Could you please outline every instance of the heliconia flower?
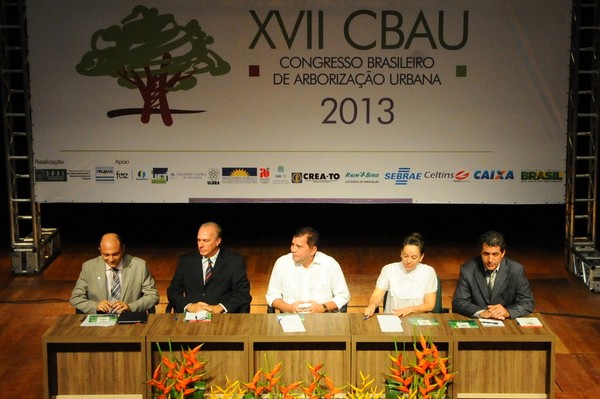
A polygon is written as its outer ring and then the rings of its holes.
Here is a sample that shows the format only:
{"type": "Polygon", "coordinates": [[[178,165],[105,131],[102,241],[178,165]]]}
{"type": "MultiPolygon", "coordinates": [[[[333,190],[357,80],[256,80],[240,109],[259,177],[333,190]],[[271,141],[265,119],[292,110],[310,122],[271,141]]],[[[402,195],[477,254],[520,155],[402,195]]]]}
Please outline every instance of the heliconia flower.
{"type": "Polygon", "coordinates": [[[187,390],[183,391],[183,395],[184,397],[192,393],[193,393],[198,389],[194,388],[189,388],[191,389],[185,389],[187,390]]]}
{"type": "Polygon", "coordinates": [[[452,376],[451,374],[447,374],[442,378],[438,378],[440,377],[435,376],[435,379],[437,383],[437,387],[439,388],[443,388],[446,384],[446,382],[450,380],[452,376]]]}
{"type": "Polygon", "coordinates": [[[281,377],[276,377],[278,378],[272,378],[269,382],[269,383],[265,388],[266,391],[271,392],[278,382],[280,381],[281,377]]]}
{"type": "Polygon", "coordinates": [[[198,345],[197,346],[190,350],[190,353],[194,355],[199,352],[201,348],[203,345],[203,343],[202,343],[198,345]]]}
{"type": "Polygon", "coordinates": [[[153,374],[153,379],[156,380],[159,378],[162,366],[160,363],[156,368],[153,374]]]}
{"type": "Polygon", "coordinates": [[[257,391],[258,387],[257,386],[258,381],[259,381],[262,374],[262,370],[258,370],[255,374],[251,382],[244,384],[245,387],[254,391],[257,391]]]}
{"type": "Polygon", "coordinates": [[[406,379],[404,377],[397,375],[393,375],[389,377],[393,378],[392,379],[402,384],[405,384],[406,386],[406,379]]]}
{"type": "Polygon", "coordinates": [[[319,363],[313,367],[310,365],[308,365],[309,368],[313,377],[318,378],[319,378],[319,372],[323,366],[323,363],[319,363]]]}
{"type": "Polygon", "coordinates": [[[422,395],[426,395],[433,390],[437,388],[437,385],[431,385],[429,386],[423,387],[419,387],[419,390],[422,395]]]}
{"type": "Polygon", "coordinates": [[[302,389],[306,394],[310,396],[314,392],[317,387],[318,380],[314,380],[310,385],[309,387],[302,387],[302,389]]]}
{"type": "Polygon", "coordinates": [[[162,357],[162,362],[167,368],[171,370],[177,367],[177,362],[172,362],[165,356],[162,357]]]}
{"type": "Polygon", "coordinates": [[[387,355],[389,356],[393,363],[399,366],[403,365],[402,364],[403,358],[402,360],[402,356],[400,353],[395,359],[391,354],[387,355]]]}
{"type": "Polygon", "coordinates": [[[293,398],[294,396],[289,394],[291,391],[297,388],[301,385],[302,381],[297,381],[287,386],[287,387],[283,385],[279,385],[279,391],[283,394],[284,398],[284,399],[289,398],[293,398]]]}
{"type": "Polygon", "coordinates": [[[399,390],[406,393],[410,393],[410,391],[407,386],[400,386],[402,387],[398,387],[398,391],[399,390]]]}
{"type": "Polygon", "coordinates": [[[422,349],[426,349],[428,345],[427,344],[426,340],[422,333],[420,333],[419,336],[419,340],[421,344],[422,348],[422,349]]]}
{"type": "Polygon", "coordinates": [[[278,362],[280,363],[276,364],[274,368],[268,373],[263,373],[263,374],[267,380],[271,381],[275,376],[275,375],[281,371],[283,362],[278,362]]]}

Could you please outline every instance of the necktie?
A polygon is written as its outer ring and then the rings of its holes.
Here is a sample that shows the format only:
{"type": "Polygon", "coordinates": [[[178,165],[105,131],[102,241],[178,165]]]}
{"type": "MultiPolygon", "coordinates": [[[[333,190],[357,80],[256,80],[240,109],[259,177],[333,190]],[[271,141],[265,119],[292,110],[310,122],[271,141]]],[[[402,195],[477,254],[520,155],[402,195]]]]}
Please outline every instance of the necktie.
{"type": "Polygon", "coordinates": [[[213,268],[213,264],[210,258],[208,258],[207,261],[207,267],[205,272],[204,281],[206,285],[212,274],[213,268]]]}
{"type": "Polygon", "coordinates": [[[117,269],[112,269],[112,274],[113,272],[111,291],[110,295],[111,297],[111,301],[116,301],[120,300],[121,294],[121,287],[117,269]]]}
{"type": "Polygon", "coordinates": [[[489,272],[489,279],[488,284],[490,291],[493,290],[496,274],[496,270],[492,270],[494,271],[489,272]]]}

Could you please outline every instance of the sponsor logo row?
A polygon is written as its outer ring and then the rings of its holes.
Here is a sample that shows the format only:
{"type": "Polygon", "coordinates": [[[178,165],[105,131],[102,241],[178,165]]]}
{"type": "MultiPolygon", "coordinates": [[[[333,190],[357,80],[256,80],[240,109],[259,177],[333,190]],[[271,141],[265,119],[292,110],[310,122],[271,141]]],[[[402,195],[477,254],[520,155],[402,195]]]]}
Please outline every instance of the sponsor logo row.
{"type": "Polygon", "coordinates": [[[564,178],[564,171],[555,170],[529,169],[516,172],[509,169],[487,169],[448,171],[414,170],[409,167],[400,167],[396,170],[382,173],[371,171],[356,171],[343,173],[327,171],[297,172],[287,172],[283,166],[279,166],[274,170],[268,167],[232,167],[210,168],[205,171],[174,171],[167,167],[154,167],[149,169],[128,170],[122,164],[118,167],[110,166],[98,166],[91,170],[87,169],[37,168],[35,172],[35,181],[40,182],[65,182],[71,179],[88,180],[100,183],[111,183],[122,180],[139,181],[147,181],[153,184],[165,184],[174,180],[203,180],[208,185],[233,184],[269,184],[338,183],[336,182],[367,184],[389,182],[399,186],[404,186],[424,180],[443,180],[460,183],[475,181],[512,181],[519,180],[523,182],[562,182],[564,178]]]}

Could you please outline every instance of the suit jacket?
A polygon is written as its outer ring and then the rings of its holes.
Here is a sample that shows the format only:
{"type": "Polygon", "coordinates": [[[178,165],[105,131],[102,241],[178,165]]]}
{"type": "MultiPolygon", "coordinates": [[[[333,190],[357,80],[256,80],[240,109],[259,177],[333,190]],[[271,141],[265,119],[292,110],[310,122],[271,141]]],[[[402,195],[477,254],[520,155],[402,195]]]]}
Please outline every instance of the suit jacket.
{"type": "MultiPolygon", "coordinates": [[[[123,302],[127,303],[133,312],[147,311],[153,308],[160,300],[154,281],[148,270],[146,263],[143,259],[128,255],[123,256],[122,283],[121,291],[123,302]]],[[[90,314],[97,313],[97,304],[103,300],[108,300],[109,296],[106,278],[106,265],[102,257],[100,256],[83,263],[82,269],[70,299],[71,305],[81,312],[90,314]]]]}
{"type": "Polygon", "coordinates": [[[240,255],[225,249],[221,248],[215,263],[211,277],[205,286],[203,277],[202,256],[196,251],[184,255],[180,258],[173,278],[167,290],[168,300],[177,313],[183,313],[185,306],[189,304],[201,301],[211,305],[222,304],[229,313],[249,313],[252,298],[250,294],[250,283],[247,277],[244,257],[240,255]]]}
{"type": "Polygon", "coordinates": [[[486,271],[480,256],[461,265],[459,280],[454,293],[452,311],[472,318],[476,312],[486,309],[488,305],[497,304],[503,305],[510,314],[510,318],[521,317],[531,313],[534,308],[534,298],[524,271],[524,266],[513,260],[506,258],[502,260],[495,278],[493,290],[489,289],[486,279],[486,271]]]}

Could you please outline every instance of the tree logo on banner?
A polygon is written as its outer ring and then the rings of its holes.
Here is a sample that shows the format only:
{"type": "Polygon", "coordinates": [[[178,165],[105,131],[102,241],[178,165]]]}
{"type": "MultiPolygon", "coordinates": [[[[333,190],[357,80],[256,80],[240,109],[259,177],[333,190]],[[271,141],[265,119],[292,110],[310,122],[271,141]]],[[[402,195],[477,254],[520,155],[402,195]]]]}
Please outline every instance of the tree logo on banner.
{"type": "Polygon", "coordinates": [[[136,6],[129,15],[122,20],[120,26],[114,25],[97,31],[92,35],[91,45],[92,49],[83,56],[76,69],[79,74],[87,76],[109,76],[115,78],[120,86],[130,89],[137,89],[143,100],[143,107],[111,110],[106,114],[111,118],[119,116],[140,114],[142,123],[147,124],[152,114],[160,114],[164,125],[169,126],[173,124],[172,114],[181,113],[200,113],[206,110],[171,110],[166,97],[170,92],[193,89],[197,83],[196,75],[207,73],[216,76],[227,74],[231,66],[207,46],[214,43],[213,37],[206,34],[196,20],[191,20],[184,26],[179,25],[172,14],[159,15],[158,9],[136,6]]]}

